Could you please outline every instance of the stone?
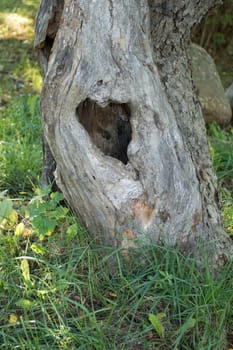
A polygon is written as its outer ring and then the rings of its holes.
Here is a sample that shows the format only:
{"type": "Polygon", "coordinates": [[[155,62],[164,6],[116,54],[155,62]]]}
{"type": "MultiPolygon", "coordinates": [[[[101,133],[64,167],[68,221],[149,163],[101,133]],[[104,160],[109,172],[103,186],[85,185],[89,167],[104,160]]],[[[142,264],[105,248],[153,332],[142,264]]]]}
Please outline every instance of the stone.
{"type": "Polygon", "coordinates": [[[233,82],[227,89],[225,92],[225,96],[226,96],[228,100],[232,110],[233,110],[233,82]]]}
{"type": "Polygon", "coordinates": [[[207,51],[201,47],[197,45],[192,43],[188,50],[188,54],[190,58],[193,80],[201,105],[205,121],[208,123],[214,121],[221,125],[227,125],[231,121],[232,113],[231,107],[227,98],[225,95],[223,86],[220,78],[214,61],[207,51]]]}

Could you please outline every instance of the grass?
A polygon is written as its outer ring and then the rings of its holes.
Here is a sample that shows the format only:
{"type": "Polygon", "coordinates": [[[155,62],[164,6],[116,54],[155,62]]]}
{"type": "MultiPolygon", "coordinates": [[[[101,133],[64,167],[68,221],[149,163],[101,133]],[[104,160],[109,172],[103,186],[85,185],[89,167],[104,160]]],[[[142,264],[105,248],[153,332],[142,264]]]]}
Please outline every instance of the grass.
{"type": "Polygon", "coordinates": [[[222,212],[224,220],[225,226],[229,234],[233,237],[233,207],[232,203],[233,195],[233,134],[233,127],[228,131],[223,130],[216,124],[214,123],[210,125],[208,130],[209,136],[210,148],[214,166],[216,174],[217,174],[220,191],[220,202],[222,206],[222,212]]]}
{"type": "Polygon", "coordinates": [[[0,190],[8,190],[9,193],[15,194],[21,192],[32,191],[32,185],[38,185],[40,181],[40,174],[42,153],[41,148],[41,125],[38,106],[38,95],[22,95],[13,99],[9,106],[5,108],[2,112],[0,135],[0,164],[0,190]]]}
{"type": "Polygon", "coordinates": [[[0,141],[0,191],[7,190],[13,195],[23,192],[32,192],[33,187],[39,185],[42,160],[41,139],[41,125],[38,104],[40,88],[42,80],[39,68],[34,57],[33,46],[33,22],[32,17],[34,17],[36,8],[39,6],[39,1],[6,1],[2,0],[0,6],[0,43],[1,47],[0,70],[1,85],[0,90],[0,108],[1,118],[0,141]]]}
{"type": "MultiPolygon", "coordinates": [[[[7,12],[20,14],[25,16],[29,18],[34,18],[37,10],[38,10],[40,1],[38,0],[1,0],[0,7],[0,12],[7,13],[7,12]]],[[[31,30],[31,28],[28,29],[31,30]]]]}
{"type": "Polygon", "coordinates": [[[233,190],[233,131],[232,127],[229,132],[222,130],[217,124],[213,123],[209,126],[209,133],[210,137],[209,138],[211,145],[211,151],[215,170],[217,174],[220,186],[228,187],[231,190],[233,190]]]}
{"type": "MultiPolygon", "coordinates": [[[[28,0],[0,0],[0,36],[1,40],[0,75],[1,79],[0,98],[1,127],[0,132],[0,246],[0,349],[43,350],[93,350],[117,349],[130,350],[158,349],[165,350],[228,350],[233,347],[232,318],[233,293],[232,262],[228,263],[216,280],[212,278],[206,261],[206,270],[200,271],[197,266],[195,260],[184,256],[174,249],[167,247],[151,246],[134,253],[126,264],[119,250],[99,246],[77,222],[64,203],[62,195],[58,193],[49,194],[49,189],[41,191],[39,186],[41,167],[41,128],[38,107],[38,96],[41,84],[40,72],[32,51],[32,20],[39,2],[28,0]]],[[[222,130],[214,124],[209,127],[209,137],[215,168],[219,179],[225,224],[229,234],[233,236],[232,177],[232,150],[233,134],[222,130]]]]}
{"type": "Polygon", "coordinates": [[[0,316],[0,337],[1,349],[95,349],[99,350],[110,349],[190,349],[200,350],[211,349],[227,349],[227,336],[231,337],[230,328],[232,324],[232,293],[233,283],[231,275],[232,263],[228,264],[216,280],[212,279],[206,263],[206,271],[201,271],[196,267],[195,260],[183,256],[175,250],[167,247],[151,246],[139,251],[125,264],[119,251],[97,246],[67,212],[58,202],[63,199],[60,194],[55,194],[47,201],[47,193],[37,193],[33,200],[17,216],[13,215],[1,224],[0,240],[0,300],[4,307],[0,316]],[[56,218],[53,227],[47,222],[49,234],[41,236],[41,225],[44,220],[40,213],[46,213],[48,218],[56,218]],[[154,325],[150,322],[149,315],[153,315],[158,322],[154,325]],[[116,268],[111,268],[114,259],[116,268]]]}
{"type": "Polygon", "coordinates": [[[39,6],[39,1],[9,1],[1,0],[0,7],[0,39],[1,47],[0,70],[1,85],[0,92],[0,104],[1,108],[10,102],[15,95],[38,93],[40,90],[42,78],[41,77],[34,53],[33,46],[34,25],[32,17],[34,17],[36,8],[39,6]],[[33,13],[29,12],[29,8],[33,13]]]}

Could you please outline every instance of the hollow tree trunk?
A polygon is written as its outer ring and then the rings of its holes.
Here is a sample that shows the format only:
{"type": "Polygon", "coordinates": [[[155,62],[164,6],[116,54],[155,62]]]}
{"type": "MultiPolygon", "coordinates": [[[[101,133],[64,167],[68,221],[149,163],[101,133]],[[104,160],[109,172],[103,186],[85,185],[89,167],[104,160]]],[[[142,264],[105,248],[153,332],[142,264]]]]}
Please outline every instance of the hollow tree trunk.
{"type": "Polygon", "coordinates": [[[217,202],[216,180],[212,168],[202,112],[194,90],[186,51],[191,29],[217,1],[209,0],[164,1],[160,0],[64,0],[42,0],[37,18],[35,44],[44,73],[44,83],[41,95],[41,108],[44,132],[45,158],[44,179],[51,179],[54,161],[56,165],[55,180],[71,206],[80,213],[89,231],[97,236],[101,243],[126,249],[151,242],[178,245],[187,252],[194,251],[199,240],[211,245],[211,257],[213,266],[221,264],[232,252],[232,246],[223,230],[217,202]]]}

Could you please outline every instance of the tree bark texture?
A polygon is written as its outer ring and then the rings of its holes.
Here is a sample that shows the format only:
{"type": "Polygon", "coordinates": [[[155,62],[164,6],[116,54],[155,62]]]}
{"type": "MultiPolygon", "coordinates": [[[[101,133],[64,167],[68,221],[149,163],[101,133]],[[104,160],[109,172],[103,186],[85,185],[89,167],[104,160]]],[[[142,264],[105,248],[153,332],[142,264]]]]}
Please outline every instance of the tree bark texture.
{"type": "Polygon", "coordinates": [[[212,168],[202,112],[193,86],[190,67],[186,52],[191,29],[218,1],[212,0],[69,0],[42,0],[36,22],[35,45],[44,74],[44,81],[41,97],[41,110],[43,122],[45,155],[44,182],[49,181],[55,163],[56,182],[71,206],[80,213],[89,231],[98,237],[100,242],[127,250],[151,242],[178,245],[187,252],[194,251],[200,240],[211,245],[211,259],[214,266],[221,264],[232,254],[232,245],[223,230],[217,198],[216,179],[212,168]]]}

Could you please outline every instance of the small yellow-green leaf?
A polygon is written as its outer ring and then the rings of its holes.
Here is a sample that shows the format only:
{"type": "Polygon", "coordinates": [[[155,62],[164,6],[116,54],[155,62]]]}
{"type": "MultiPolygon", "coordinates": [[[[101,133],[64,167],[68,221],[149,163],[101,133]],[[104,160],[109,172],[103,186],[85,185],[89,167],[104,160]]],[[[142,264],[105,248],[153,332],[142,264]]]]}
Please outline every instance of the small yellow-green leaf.
{"type": "Polygon", "coordinates": [[[15,324],[17,321],[17,316],[14,314],[10,314],[9,319],[9,323],[11,324],[15,324]]]}
{"type": "Polygon", "coordinates": [[[8,216],[9,223],[13,226],[17,224],[18,220],[18,214],[16,210],[12,210],[10,214],[8,216]]]}
{"type": "Polygon", "coordinates": [[[37,254],[43,255],[47,253],[48,251],[41,245],[34,243],[31,245],[31,249],[37,254]]]}
{"type": "Polygon", "coordinates": [[[1,222],[1,227],[4,229],[8,230],[12,228],[17,224],[18,220],[18,212],[17,214],[16,210],[11,210],[11,211],[1,222]]]}
{"type": "Polygon", "coordinates": [[[24,222],[23,224],[22,222],[18,224],[15,229],[14,234],[16,236],[22,236],[24,232],[25,227],[24,222]]]}
{"type": "Polygon", "coordinates": [[[114,292],[110,292],[109,295],[109,297],[113,298],[117,298],[117,293],[114,292]]]}
{"type": "Polygon", "coordinates": [[[50,293],[50,290],[46,289],[42,290],[37,290],[37,294],[38,296],[42,296],[42,297],[50,293]]]}
{"type": "Polygon", "coordinates": [[[165,318],[166,318],[166,314],[164,313],[160,313],[156,314],[156,317],[161,320],[165,318]]]}
{"type": "Polygon", "coordinates": [[[70,225],[67,230],[66,234],[69,240],[71,240],[77,235],[78,231],[78,227],[76,223],[71,225],[70,225]]]}
{"type": "Polygon", "coordinates": [[[28,309],[35,305],[35,302],[31,301],[27,299],[21,299],[16,302],[16,306],[26,309],[28,309]]]}
{"type": "Polygon", "coordinates": [[[20,268],[21,267],[22,274],[25,281],[30,281],[30,270],[28,260],[24,259],[22,259],[21,264],[20,268]]]}
{"type": "Polygon", "coordinates": [[[38,290],[36,292],[38,297],[41,297],[44,301],[46,298],[46,296],[52,293],[55,293],[56,292],[56,288],[52,288],[50,291],[50,289],[38,290]]]}
{"type": "Polygon", "coordinates": [[[185,333],[189,330],[193,328],[195,326],[196,322],[196,320],[192,318],[189,318],[179,329],[177,332],[177,334],[183,335],[185,333]]]}
{"type": "Polygon", "coordinates": [[[164,338],[165,332],[162,322],[162,319],[166,317],[167,316],[163,313],[160,313],[156,315],[152,314],[149,314],[149,320],[157,333],[158,334],[160,338],[164,338]]]}

